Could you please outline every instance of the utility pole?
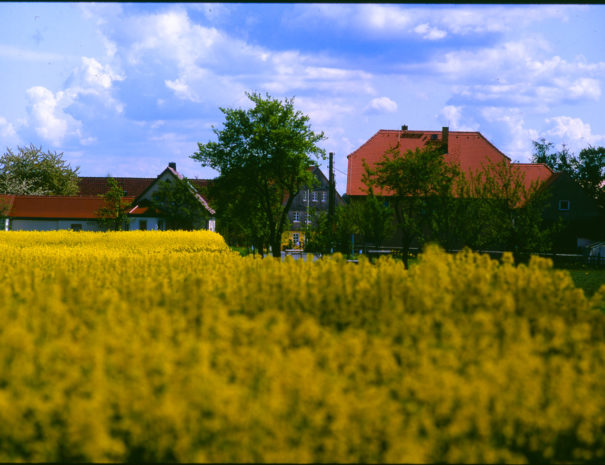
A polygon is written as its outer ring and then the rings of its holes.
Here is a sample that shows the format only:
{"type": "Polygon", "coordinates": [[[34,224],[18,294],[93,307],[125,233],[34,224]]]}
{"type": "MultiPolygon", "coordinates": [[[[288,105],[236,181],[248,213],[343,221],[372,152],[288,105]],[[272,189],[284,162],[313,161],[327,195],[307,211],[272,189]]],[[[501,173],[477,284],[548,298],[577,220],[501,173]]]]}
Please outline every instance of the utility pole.
{"type": "Polygon", "coordinates": [[[328,208],[328,222],[331,229],[334,221],[335,209],[335,199],[336,201],[335,188],[334,165],[333,161],[334,153],[330,151],[329,156],[329,185],[328,208]]]}

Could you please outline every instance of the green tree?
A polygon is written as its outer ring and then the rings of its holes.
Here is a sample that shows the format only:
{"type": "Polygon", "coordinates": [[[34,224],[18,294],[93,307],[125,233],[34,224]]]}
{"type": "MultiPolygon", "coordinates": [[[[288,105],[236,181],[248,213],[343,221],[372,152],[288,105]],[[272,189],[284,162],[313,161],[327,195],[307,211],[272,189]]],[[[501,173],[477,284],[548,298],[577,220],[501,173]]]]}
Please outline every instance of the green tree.
{"type": "Polygon", "coordinates": [[[544,228],[542,214],[547,194],[537,181],[527,188],[523,172],[506,161],[496,163],[490,161],[483,165],[482,169],[460,178],[458,196],[461,200],[456,213],[459,219],[458,232],[463,244],[474,249],[481,249],[487,247],[502,247],[508,250],[519,252],[543,252],[550,249],[552,229],[544,228]]]}
{"type": "Polygon", "coordinates": [[[358,204],[357,206],[353,200],[348,203],[340,206],[335,209],[335,222],[333,234],[333,238],[335,250],[344,254],[353,254],[361,238],[360,217],[360,209],[358,204]]]}
{"type": "Polygon", "coordinates": [[[178,179],[171,180],[167,179],[159,183],[157,190],[152,193],[150,201],[143,204],[147,206],[159,216],[165,220],[167,229],[176,230],[192,230],[202,228],[209,217],[209,213],[201,201],[198,192],[195,188],[185,177],[178,179]]]}
{"type": "Polygon", "coordinates": [[[422,148],[402,154],[398,145],[386,151],[382,160],[371,167],[365,163],[364,183],[369,187],[378,187],[389,193],[390,205],[394,212],[399,231],[401,247],[405,266],[408,267],[408,256],[413,241],[421,245],[425,242],[439,212],[438,205],[453,196],[454,184],[460,169],[455,165],[447,163],[443,155],[443,148],[438,145],[429,145],[422,148]]]}
{"type": "Polygon", "coordinates": [[[605,208],[605,147],[594,147],[590,146],[580,151],[577,160],[576,174],[575,178],[582,187],[605,208]]]}
{"type": "MultiPolygon", "coordinates": [[[[312,185],[314,177],[309,169],[313,164],[310,155],[325,157],[325,152],[316,145],[325,138],[323,133],[317,134],[310,129],[309,118],[294,108],[293,99],[282,101],[272,98],[267,94],[265,98],[256,93],[246,93],[255,106],[248,110],[219,108],[226,118],[222,130],[214,129],[218,142],[198,143],[199,150],[192,158],[218,171],[219,175],[217,182],[223,185],[240,186],[230,192],[228,202],[233,203],[232,218],[238,217],[241,224],[254,218],[254,223],[262,237],[262,243],[271,246],[274,257],[280,256],[282,234],[287,224],[287,214],[294,198],[303,186],[312,185]]],[[[218,201],[223,205],[227,201],[218,201]]]]}
{"type": "Polygon", "coordinates": [[[0,158],[0,193],[23,195],[78,195],[78,168],[74,169],[62,158],[63,154],[52,153],[49,151],[45,152],[33,145],[26,147],[18,147],[16,154],[9,148],[0,158]]]}
{"type": "Polygon", "coordinates": [[[366,249],[370,246],[379,247],[393,232],[393,212],[386,202],[376,197],[371,188],[369,194],[362,199],[357,199],[335,208],[335,219],[332,228],[329,223],[328,212],[322,210],[313,216],[313,225],[306,234],[307,242],[304,250],[311,252],[327,253],[333,250],[348,254],[352,252],[353,239],[357,245],[366,249]],[[351,237],[355,234],[356,238],[351,237]]]}
{"type": "Polygon", "coordinates": [[[262,220],[264,216],[259,199],[246,195],[247,181],[244,170],[232,171],[230,176],[218,177],[209,187],[209,196],[216,211],[216,229],[225,239],[231,245],[248,246],[252,245],[255,253],[263,254],[268,245],[266,241],[268,236],[266,225],[262,220]],[[244,175],[243,179],[238,178],[239,174],[244,175]]]}
{"type": "Polygon", "coordinates": [[[532,162],[537,163],[543,163],[550,167],[553,171],[566,173],[574,180],[590,195],[597,200],[602,207],[605,208],[605,147],[596,147],[590,146],[581,150],[577,157],[572,153],[563,145],[561,151],[554,151],[554,145],[543,138],[538,141],[533,141],[534,151],[532,158],[532,162]]]}
{"type": "Polygon", "coordinates": [[[118,184],[115,178],[108,177],[109,190],[102,196],[105,200],[105,205],[96,212],[100,224],[103,229],[107,229],[117,231],[125,229],[128,222],[128,218],[129,202],[124,199],[124,191],[118,184]]]}

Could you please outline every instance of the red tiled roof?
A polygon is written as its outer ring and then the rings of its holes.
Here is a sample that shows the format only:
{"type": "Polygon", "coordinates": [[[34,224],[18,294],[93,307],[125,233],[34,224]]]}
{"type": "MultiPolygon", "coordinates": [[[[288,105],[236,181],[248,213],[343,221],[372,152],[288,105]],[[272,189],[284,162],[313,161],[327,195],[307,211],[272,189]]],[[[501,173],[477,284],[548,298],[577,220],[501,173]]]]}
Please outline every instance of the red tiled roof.
{"type": "MultiPolygon", "coordinates": [[[[363,165],[363,159],[371,166],[382,159],[385,152],[399,143],[401,153],[420,148],[432,140],[441,141],[442,137],[442,131],[380,130],[360,147],[348,156],[347,195],[366,195],[366,187],[361,178],[365,171],[363,165]]],[[[485,163],[489,161],[496,163],[504,161],[511,162],[509,158],[478,132],[449,131],[448,140],[448,152],[444,156],[448,160],[457,162],[465,173],[480,170],[485,163]]],[[[546,165],[526,164],[514,164],[523,170],[529,183],[535,180],[545,181],[552,173],[546,165]]],[[[378,189],[374,189],[376,194],[388,195],[388,193],[378,189]]]]}
{"type": "MultiPolygon", "coordinates": [[[[96,196],[14,196],[13,204],[9,216],[15,218],[57,218],[92,219],[98,218],[96,212],[105,205],[105,201],[102,197],[96,196]]],[[[132,201],[135,197],[123,197],[127,201],[132,201]]]]}
{"type": "MultiPolygon", "coordinates": [[[[107,177],[80,177],[78,181],[79,185],[79,195],[84,196],[103,195],[109,190],[108,179],[107,177]]],[[[156,178],[142,178],[116,177],[117,184],[124,190],[126,191],[126,195],[136,197],[142,193],[156,178]]]]}
{"type": "MultiPolygon", "coordinates": [[[[78,181],[79,185],[79,196],[103,195],[110,189],[107,181],[108,177],[80,177],[78,181]]],[[[157,178],[142,178],[116,177],[117,184],[130,196],[137,197],[147,189],[157,178]]],[[[196,188],[205,187],[213,180],[201,179],[188,179],[196,188]]]]}
{"type": "Polygon", "coordinates": [[[511,166],[517,169],[524,174],[525,187],[528,189],[535,183],[542,183],[547,181],[555,174],[547,165],[543,164],[521,163],[512,163],[511,166]]]}

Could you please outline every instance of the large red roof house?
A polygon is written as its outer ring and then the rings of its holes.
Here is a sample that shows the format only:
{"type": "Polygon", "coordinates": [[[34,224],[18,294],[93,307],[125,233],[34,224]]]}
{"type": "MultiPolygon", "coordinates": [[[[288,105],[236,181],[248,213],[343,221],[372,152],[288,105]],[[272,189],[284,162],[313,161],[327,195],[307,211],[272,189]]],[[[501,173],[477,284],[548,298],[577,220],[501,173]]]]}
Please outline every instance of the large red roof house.
{"type": "MultiPolygon", "coordinates": [[[[356,150],[348,155],[348,165],[346,195],[353,199],[367,196],[367,186],[363,183],[364,161],[371,166],[382,159],[386,151],[398,145],[402,154],[425,146],[432,143],[443,144],[446,159],[459,164],[462,171],[468,173],[480,170],[485,163],[489,161],[496,163],[506,162],[523,174],[526,187],[530,188],[532,184],[537,182],[549,190],[549,199],[543,215],[545,220],[554,221],[560,217],[568,224],[565,248],[575,248],[577,239],[584,236],[596,236],[603,217],[597,203],[564,173],[554,173],[546,164],[520,163],[513,163],[510,158],[496,147],[479,132],[463,131],[450,131],[448,127],[444,127],[440,130],[410,130],[405,125],[399,130],[380,130],[356,150]]],[[[388,196],[390,194],[374,188],[375,194],[388,196]]]]}

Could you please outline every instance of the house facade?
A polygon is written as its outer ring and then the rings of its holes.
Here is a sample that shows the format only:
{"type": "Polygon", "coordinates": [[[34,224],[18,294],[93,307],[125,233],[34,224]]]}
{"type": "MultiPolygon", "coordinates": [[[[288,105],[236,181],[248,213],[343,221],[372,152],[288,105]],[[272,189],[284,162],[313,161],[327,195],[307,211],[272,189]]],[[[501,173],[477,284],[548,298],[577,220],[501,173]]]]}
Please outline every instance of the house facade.
{"type": "MultiPolygon", "coordinates": [[[[526,163],[515,163],[490,142],[480,132],[450,131],[448,127],[443,127],[441,131],[427,131],[409,130],[407,126],[402,126],[400,130],[380,130],[366,142],[348,156],[347,188],[345,193],[353,200],[365,197],[367,187],[363,182],[364,162],[371,166],[382,159],[386,151],[399,145],[400,154],[415,150],[433,143],[443,146],[445,160],[459,165],[462,171],[467,174],[478,171],[487,163],[505,163],[523,175],[526,189],[537,183],[547,190],[548,202],[544,209],[543,216],[546,222],[561,221],[567,233],[560,236],[557,247],[567,250],[576,250],[579,238],[599,239],[605,229],[602,212],[594,200],[589,197],[578,185],[567,176],[560,173],[554,173],[546,164],[526,163]]],[[[389,196],[389,193],[375,188],[375,195],[389,196]]]]}
{"type": "MultiPolygon", "coordinates": [[[[317,182],[312,186],[304,186],[294,198],[288,213],[288,219],[291,227],[282,234],[282,247],[300,249],[304,247],[306,234],[313,224],[317,214],[321,212],[327,212],[329,208],[329,181],[318,166],[314,166],[310,168],[317,182]]],[[[335,207],[344,204],[342,197],[336,191],[335,196],[335,207]]]]}
{"type": "MultiPolygon", "coordinates": [[[[79,178],[80,196],[38,196],[0,195],[0,214],[4,230],[40,231],[69,229],[79,231],[99,231],[103,230],[99,221],[98,211],[105,205],[105,199],[101,196],[109,190],[107,178],[91,177],[79,178]]],[[[182,180],[183,176],[176,170],[176,164],[172,163],[156,178],[115,178],[118,184],[124,191],[123,200],[129,205],[126,230],[164,230],[166,226],[164,220],[141,205],[150,199],[162,181],[177,179],[182,180]]],[[[191,192],[208,213],[208,217],[200,228],[215,231],[214,211],[192,185],[191,192]]],[[[202,184],[203,182],[191,182],[191,184],[202,184]]]]}

